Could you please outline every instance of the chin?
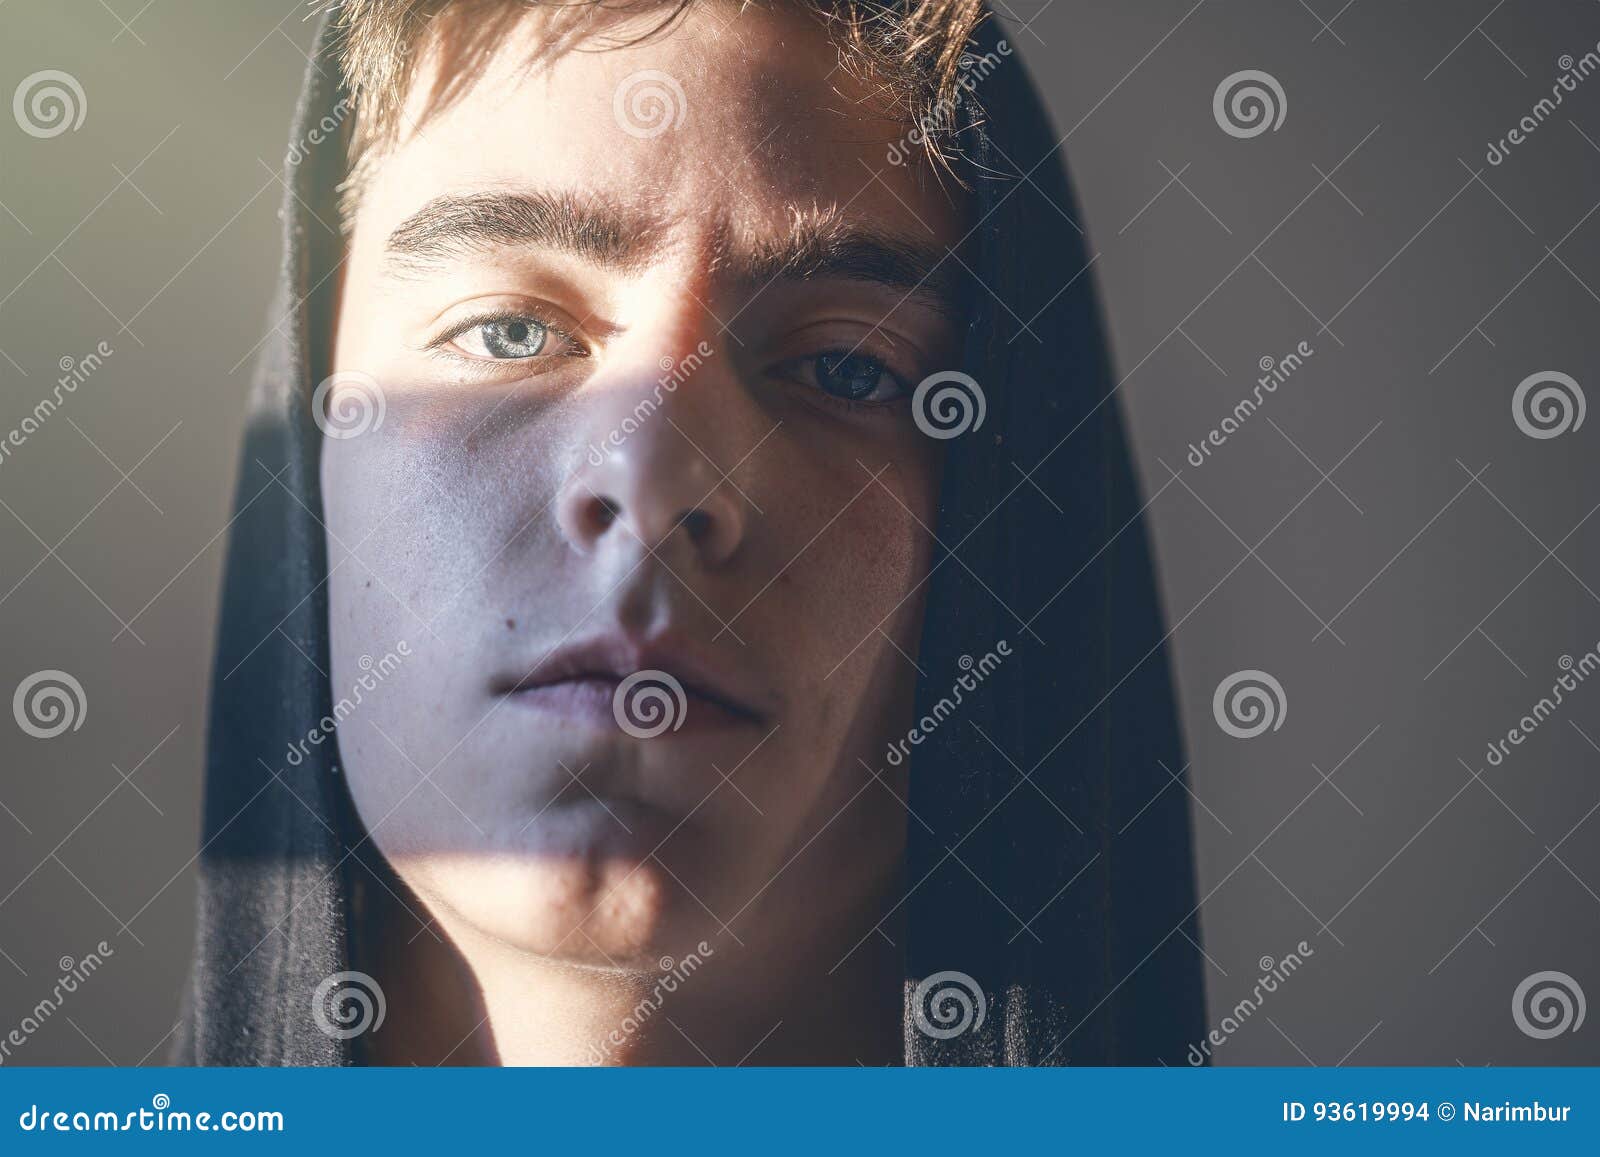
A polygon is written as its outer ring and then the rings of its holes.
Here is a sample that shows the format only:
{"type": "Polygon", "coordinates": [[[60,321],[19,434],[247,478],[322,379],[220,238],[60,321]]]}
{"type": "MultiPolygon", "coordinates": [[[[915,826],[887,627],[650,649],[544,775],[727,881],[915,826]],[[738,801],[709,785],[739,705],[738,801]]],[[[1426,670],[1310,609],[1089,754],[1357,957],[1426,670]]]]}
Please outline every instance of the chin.
{"type": "Polygon", "coordinates": [[[572,964],[611,969],[655,968],[656,958],[670,953],[677,942],[699,938],[702,930],[688,927],[673,878],[653,860],[596,853],[586,856],[499,852],[431,860],[416,876],[414,887],[434,909],[445,908],[451,919],[440,920],[516,951],[572,964]]]}

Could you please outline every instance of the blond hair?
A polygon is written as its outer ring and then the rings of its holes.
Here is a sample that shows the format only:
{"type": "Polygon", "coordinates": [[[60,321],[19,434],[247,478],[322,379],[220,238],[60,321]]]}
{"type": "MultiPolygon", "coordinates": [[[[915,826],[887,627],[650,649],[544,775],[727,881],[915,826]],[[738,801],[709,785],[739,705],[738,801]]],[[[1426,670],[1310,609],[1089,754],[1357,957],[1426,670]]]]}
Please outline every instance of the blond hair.
{"type": "MultiPolygon", "coordinates": [[[[634,35],[610,40],[614,46],[641,43],[672,29],[692,6],[709,0],[336,0],[330,3],[339,63],[356,110],[348,136],[350,177],[343,192],[347,219],[376,162],[398,140],[402,110],[424,49],[445,47],[451,56],[430,98],[445,104],[467,84],[498,46],[505,31],[533,7],[547,11],[551,32],[539,54],[547,58],[583,38],[597,37],[594,16],[625,17],[657,11],[659,18],[634,35]]],[[[945,125],[945,132],[927,135],[929,155],[943,161],[950,128],[935,112],[952,108],[960,97],[962,71],[973,34],[986,14],[982,0],[905,0],[901,5],[871,0],[765,0],[809,12],[821,21],[839,49],[841,66],[874,81],[908,122],[945,125]]]]}

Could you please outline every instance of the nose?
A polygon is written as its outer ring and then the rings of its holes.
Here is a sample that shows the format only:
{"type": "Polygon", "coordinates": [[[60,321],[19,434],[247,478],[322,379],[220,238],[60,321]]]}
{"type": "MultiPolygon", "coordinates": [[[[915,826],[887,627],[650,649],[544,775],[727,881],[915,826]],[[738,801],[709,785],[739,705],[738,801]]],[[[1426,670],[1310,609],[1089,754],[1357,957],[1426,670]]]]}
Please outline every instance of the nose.
{"type": "Polygon", "coordinates": [[[624,427],[607,424],[607,415],[617,407],[603,405],[585,426],[609,425],[599,438],[588,441],[589,450],[581,465],[564,484],[556,503],[556,517],[564,538],[580,553],[592,553],[611,541],[657,552],[690,553],[701,566],[716,567],[728,561],[737,551],[745,533],[745,516],[733,485],[706,455],[714,450],[684,428],[685,420],[673,421],[663,409],[633,423],[631,433],[617,443],[610,431],[624,427]]]}

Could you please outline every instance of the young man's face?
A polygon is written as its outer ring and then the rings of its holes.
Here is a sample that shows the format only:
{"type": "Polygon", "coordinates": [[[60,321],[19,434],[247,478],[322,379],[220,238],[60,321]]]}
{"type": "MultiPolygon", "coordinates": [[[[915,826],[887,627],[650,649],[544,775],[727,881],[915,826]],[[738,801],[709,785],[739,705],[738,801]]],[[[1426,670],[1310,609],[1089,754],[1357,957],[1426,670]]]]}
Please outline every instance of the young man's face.
{"type": "Polygon", "coordinates": [[[360,813],[378,847],[449,929],[560,959],[629,966],[719,935],[779,942],[860,907],[894,875],[907,820],[884,748],[907,728],[942,445],[913,422],[909,393],[927,374],[956,367],[949,261],[937,263],[965,228],[944,186],[928,171],[884,162],[905,131],[801,14],[699,4],[669,36],[635,47],[569,51],[529,71],[542,16],[525,16],[457,100],[425,119],[433,74],[415,83],[399,145],[377,168],[356,215],[337,326],[331,422],[369,374],[383,392],[383,422],[357,437],[323,440],[335,702],[402,639],[411,652],[339,729],[340,754],[360,813]],[[617,688],[634,671],[667,672],[665,710],[683,726],[651,736],[650,699],[625,729],[614,710],[617,688]]]}

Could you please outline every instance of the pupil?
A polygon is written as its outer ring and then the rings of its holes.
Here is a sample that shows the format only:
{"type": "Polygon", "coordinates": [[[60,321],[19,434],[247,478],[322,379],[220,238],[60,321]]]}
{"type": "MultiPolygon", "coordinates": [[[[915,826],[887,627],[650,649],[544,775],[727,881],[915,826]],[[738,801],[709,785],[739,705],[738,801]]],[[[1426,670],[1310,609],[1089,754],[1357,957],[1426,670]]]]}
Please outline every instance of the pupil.
{"type": "Polygon", "coordinates": [[[488,352],[495,357],[505,359],[524,359],[538,354],[545,344],[546,332],[543,326],[535,320],[509,319],[485,324],[480,331],[481,338],[488,352]]]}
{"type": "Polygon", "coordinates": [[[822,385],[827,392],[854,400],[858,400],[870,396],[876,389],[883,372],[882,366],[874,359],[859,355],[824,354],[818,357],[818,367],[822,385]]]}

